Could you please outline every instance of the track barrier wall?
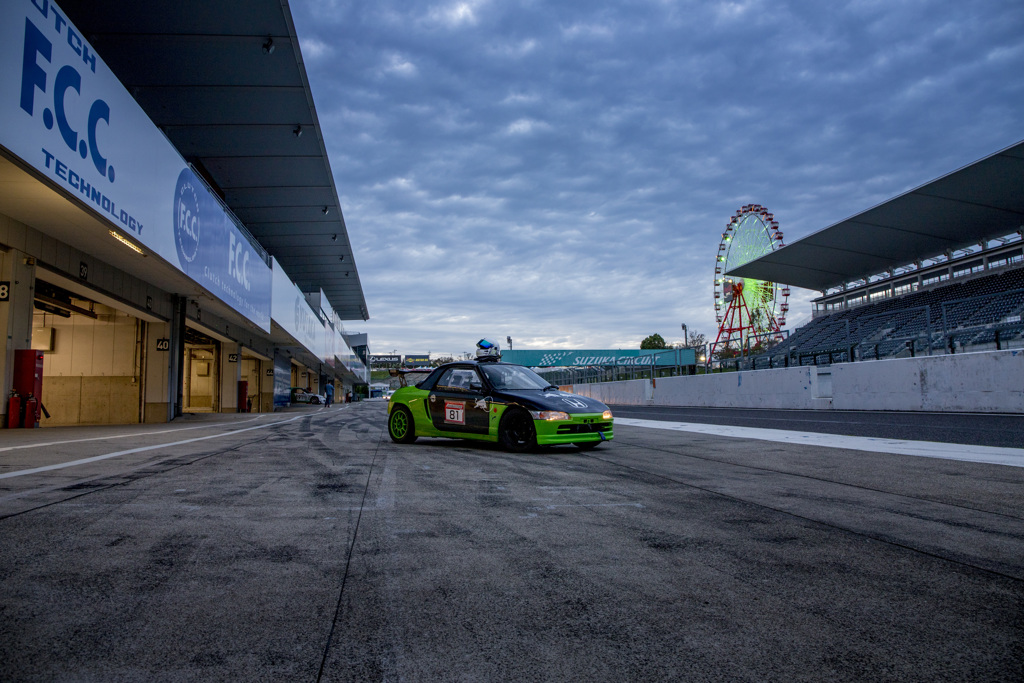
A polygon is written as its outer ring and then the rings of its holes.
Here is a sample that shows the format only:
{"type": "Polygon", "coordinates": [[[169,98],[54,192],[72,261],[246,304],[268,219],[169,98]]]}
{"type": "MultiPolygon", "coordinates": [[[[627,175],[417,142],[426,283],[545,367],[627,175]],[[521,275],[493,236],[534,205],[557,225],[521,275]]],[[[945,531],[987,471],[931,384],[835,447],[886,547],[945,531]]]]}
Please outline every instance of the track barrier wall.
{"type": "Polygon", "coordinates": [[[872,361],[816,366],[658,378],[652,383],[651,379],[573,385],[573,391],[611,404],[790,409],[882,410],[1024,413],[1024,350],[1013,350],[872,361]]]}

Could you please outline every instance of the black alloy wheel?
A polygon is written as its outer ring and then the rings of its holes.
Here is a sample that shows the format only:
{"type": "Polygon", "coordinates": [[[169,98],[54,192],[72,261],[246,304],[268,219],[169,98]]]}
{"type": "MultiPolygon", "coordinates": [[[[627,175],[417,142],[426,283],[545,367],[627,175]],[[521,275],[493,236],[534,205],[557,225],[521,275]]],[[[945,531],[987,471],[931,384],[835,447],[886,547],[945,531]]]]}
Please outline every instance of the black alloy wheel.
{"type": "Polygon", "coordinates": [[[502,446],[507,450],[518,453],[530,452],[536,450],[537,446],[536,431],[533,419],[527,411],[520,409],[511,409],[504,414],[499,426],[499,440],[502,446]]]}

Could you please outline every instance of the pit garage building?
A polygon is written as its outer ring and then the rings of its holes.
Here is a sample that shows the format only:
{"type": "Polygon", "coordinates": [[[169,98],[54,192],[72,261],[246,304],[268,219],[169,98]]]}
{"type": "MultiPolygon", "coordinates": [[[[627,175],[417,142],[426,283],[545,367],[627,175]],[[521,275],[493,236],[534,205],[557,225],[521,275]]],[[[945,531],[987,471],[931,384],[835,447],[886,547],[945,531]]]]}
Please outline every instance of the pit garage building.
{"type": "MultiPolygon", "coordinates": [[[[223,3],[171,2],[122,3],[109,0],[10,0],[0,9],[0,326],[6,333],[6,351],[0,359],[3,396],[39,370],[45,425],[163,422],[187,412],[269,411],[288,404],[290,386],[322,391],[331,382],[339,395],[368,382],[367,336],[345,330],[345,321],[368,320],[367,308],[288,5],[274,0],[223,3]]],[[[7,426],[9,400],[0,409],[7,426]]]]}

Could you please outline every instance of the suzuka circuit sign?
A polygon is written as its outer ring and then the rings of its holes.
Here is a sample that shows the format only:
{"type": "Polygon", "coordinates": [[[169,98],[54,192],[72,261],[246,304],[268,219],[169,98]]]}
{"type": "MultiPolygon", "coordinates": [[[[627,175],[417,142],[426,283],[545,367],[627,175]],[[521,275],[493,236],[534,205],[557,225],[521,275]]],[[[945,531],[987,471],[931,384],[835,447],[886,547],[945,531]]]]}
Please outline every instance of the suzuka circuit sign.
{"type": "Polygon", "coordinates": [[[692,365],[696,363],[696,355],[693,348],[653,350],[628,349],[624,350],[517,350],[503,351],[502,361],[533,367],[629,366],[661,366],[692,365]]]}
{"type": "Polygon", "coordinates": [[[56,4],[48,0],[5,0],[0,7],[0,144],[80,203],[185,274],[262,329],[270,332],[271,270],[234,221],[112,73],[97,53],[56,4]]]}

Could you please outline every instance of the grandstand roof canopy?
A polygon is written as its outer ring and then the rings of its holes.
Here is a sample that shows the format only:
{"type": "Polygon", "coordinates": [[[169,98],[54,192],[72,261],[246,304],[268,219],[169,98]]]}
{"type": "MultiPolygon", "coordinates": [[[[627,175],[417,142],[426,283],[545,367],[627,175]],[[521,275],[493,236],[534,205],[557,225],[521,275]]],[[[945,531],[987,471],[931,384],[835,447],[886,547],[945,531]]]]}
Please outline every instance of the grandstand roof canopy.
{"type": "Polygon", "coordinates": [[[1024,226],[1024,141],[1003,150],[808,236],[730,271],[725,274],[781,283],[822,291],[897,267],[1013,233],[1024,226]]]}
{"type": "Polygon", "coordinates": [[[229,3],[204,0],[152,0],[126,3],[120,0],[58,0],[62,8],[152,120],[202,176],[223,193],[221,198],[304,292],[323,290],[335,310],[345,320],[367,319],[367,309],[288,4],[279,0],[238,0],[229,3]]]}

